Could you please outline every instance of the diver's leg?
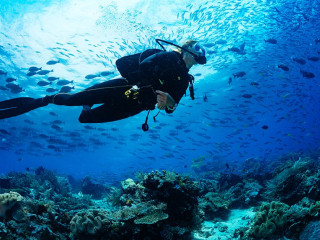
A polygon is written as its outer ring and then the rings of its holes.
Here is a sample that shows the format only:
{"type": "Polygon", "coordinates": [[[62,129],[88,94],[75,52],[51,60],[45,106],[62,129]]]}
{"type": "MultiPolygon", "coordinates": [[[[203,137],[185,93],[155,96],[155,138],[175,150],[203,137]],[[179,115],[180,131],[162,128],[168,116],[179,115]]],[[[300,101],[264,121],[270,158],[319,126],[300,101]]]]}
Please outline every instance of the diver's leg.
{"type": "Polygon", "coordinates": [[[79,121],[82,123],[99,123],[115,121],[129,117],[137,114],[146,109],[142,107],[142,106],[135,101],[131,100],[127,100],[125,101],[121,101],[115,104],[109,102],[102,105],[93,109],[87,110],[83,110],[80,116],[79,117],[79,121]]]}
{"type": "Polygon", "coordinates": [[[131,88],[133,86],[128,84],[124,78],[119,78],[117,79],[110,80],[103,83],[97,84],[82,91],[74,94],[63,93],[59,93],[49,97],[49,102],[59,105],[75,106],[90,105],[104,103],[109,101],[110,96],[120,93],[124,93],[126,90],[131,88]]]}
{"type": "Polygon", "coordinates": [[[35,109],[41,107],[48,105],[48,103],[43,102],[42,98],[37,99],[26,97],[20,97],[22,98],[17,98],[4,101],[0,102],[0,119],[2,119],[17,116],[35,109]]]}

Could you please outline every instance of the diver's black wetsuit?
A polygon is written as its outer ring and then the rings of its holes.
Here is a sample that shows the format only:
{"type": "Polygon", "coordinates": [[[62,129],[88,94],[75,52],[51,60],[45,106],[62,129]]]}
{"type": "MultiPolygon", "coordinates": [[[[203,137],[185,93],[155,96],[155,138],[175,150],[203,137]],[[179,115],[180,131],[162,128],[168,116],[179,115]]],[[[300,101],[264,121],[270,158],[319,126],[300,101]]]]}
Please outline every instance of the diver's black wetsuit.
{"type": "MultiPolygon", "coordinates": [[[[82,112],[78,120],[83,123],[98,123],[114,121],[129,117],[139,113],[144,110],[154,110],[156,102],[156,96],[155,91],[158,90],[169,93],[177,104],[185,93],[192,78],[188,71],[180,53],[174,52],[167,52],[156,50],[156,54],[151,50],[147,50],[146,52],[121,58],[117,62],[117,66],[123,78],[114,79],[95,85],[75,94],[61,93],[38,99],[28,98],[18,98],[0,102],[0,119],[16,116],[40,107],[48,105],[48,103],[53,103],[57,105],[76,106],[102,104],[101,106],[88,110],[82,112]],[[139,88],[137,91],[131,88],[136,84],[139,88]]],[[[166,109],[168,113],[173,111],[166,109]]]]}

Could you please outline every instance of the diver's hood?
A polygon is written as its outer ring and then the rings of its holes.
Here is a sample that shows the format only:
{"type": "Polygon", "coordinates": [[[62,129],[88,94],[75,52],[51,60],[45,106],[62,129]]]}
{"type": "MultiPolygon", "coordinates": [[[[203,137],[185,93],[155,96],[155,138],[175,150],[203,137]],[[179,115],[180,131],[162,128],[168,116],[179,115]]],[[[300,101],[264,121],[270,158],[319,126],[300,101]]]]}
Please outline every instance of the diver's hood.
{"type": "Polygon", "coordinates": [[[164,40],[158,39],[156,39],[156,42],[162,47],[164,51],[166,51],[162,44],[159,42],[163,42],[172,45],[181,49],[191,54],[194,58],[197,63],[202,65],[205,64],[206,64],[207,60],[206,61],[205,51],[204,47],[197,43],[187,49],[175,44],[164,40]]]}

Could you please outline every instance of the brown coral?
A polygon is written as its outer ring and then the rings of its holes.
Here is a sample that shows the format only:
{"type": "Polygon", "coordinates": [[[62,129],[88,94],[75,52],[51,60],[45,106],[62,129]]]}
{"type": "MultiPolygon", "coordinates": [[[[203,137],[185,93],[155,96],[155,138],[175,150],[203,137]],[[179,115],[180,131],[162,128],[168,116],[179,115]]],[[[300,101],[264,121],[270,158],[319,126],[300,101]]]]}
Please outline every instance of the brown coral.
{"type": "Polygon", "coordinates": [[[86,210],[88,211],[83,211],[78,213],[71,219],[70,226],[72,233],[76,235],[81,234],[85,234],[94,235],[101,230],[103,226],[107,224],[109,222],[107,218],[108,214],[106,211],[102,210],[86,210]]]}
{"type": "Polygon", "coordinates": [[[11,192],[11,191],[8,193],[0,194],[0,217],[5,217],[6,212],[12,208],[16,203],[22,201],[23,199],[23,198],[20,194],[16,192],[11,192]]]}

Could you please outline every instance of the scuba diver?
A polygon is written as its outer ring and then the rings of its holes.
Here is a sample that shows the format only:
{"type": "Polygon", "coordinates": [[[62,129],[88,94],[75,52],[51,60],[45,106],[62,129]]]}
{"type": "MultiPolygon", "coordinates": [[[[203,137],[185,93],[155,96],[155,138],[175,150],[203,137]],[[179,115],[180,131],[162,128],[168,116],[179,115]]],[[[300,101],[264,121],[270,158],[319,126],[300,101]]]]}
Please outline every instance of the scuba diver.
{"type": "Polygon", "coordinates": [[[60,93],[39,98],[22,97],[0,102],[0,119],[16,116],[28,112],[37,108],[47,106],[50,102],[57,105],[74,106],[84,106],[79,118],[80,123],[99,123],[115,121],[135,115],[145,110],[149,110],[144,124],[142,124],[142,129],[147,132],[148,128],[147,120],[150,110],[154,110],[156,105],[158,109],[171,113],[175,110],[180,100],[186,92],[189,85],[190,95],[194,100],[194,94],[193,87],[194,77],[188,73],[190,68],[196,64],[206,64],[205,49],[196,41],[187,39],[181,47],[165,40],[155,39],[163,50],[157,49],[149,49],[141,53],[136,54],[123,57],[116,61],[116,66],[122,77],[115,78],[102,83],[96,84],[84,90],[74,94],[60,93]],[[176,47],[173,51],[167,51],[160,42],[172,45],[176,47]],[[94,104],[102,104],[102,105],[92,108],[94,104]]]}

